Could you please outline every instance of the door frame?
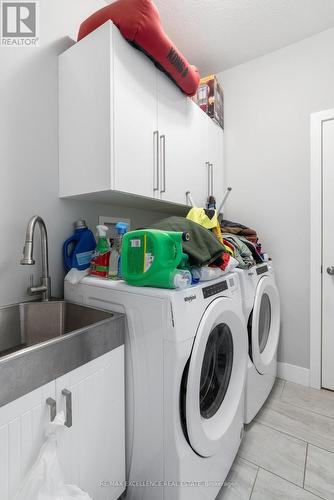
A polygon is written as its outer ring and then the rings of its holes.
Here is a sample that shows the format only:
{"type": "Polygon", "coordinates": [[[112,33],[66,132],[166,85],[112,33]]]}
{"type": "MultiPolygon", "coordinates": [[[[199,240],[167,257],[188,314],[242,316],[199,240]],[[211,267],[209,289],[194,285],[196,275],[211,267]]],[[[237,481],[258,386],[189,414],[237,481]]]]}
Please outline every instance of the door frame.
{"type": "Polygon", "coordinates": [[[322,355],[322,269],[323,225],[323,209],[322,205],[323,199],[322,185],[323,177],[322,133],[322,127],[324,122],[334,119],[334,108],[322,111],[311,114],[310,128],[311,136],[310,186],[310,205],[311,209],[310,214],[310,386],[317,389],[321,389],[322,355]]]}

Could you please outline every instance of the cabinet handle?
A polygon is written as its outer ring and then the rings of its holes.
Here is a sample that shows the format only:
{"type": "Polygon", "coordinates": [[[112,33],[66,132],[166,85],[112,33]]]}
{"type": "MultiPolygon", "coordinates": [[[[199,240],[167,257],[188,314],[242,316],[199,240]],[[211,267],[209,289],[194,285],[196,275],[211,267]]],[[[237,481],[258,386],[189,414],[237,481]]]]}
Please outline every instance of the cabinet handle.
{"type": "Polygon", "coordinates": [[[157,130],[153,132],[153,175],[154,179],[153,184],[153,190],[155,191],[159,190],[159,131],[157,130]]]}
{"type": "Polygon", "coordinates": [[[214,164],[210,163],[211,177],[211,184],[210,195],[213,196],[214,190],[214,170],[213,165],[214,164]]]}
{"type": "Polygon", "coordinates": [[[46,404],[49,406],[50,410],[50,420],[51,422],[55,419],[57,411],[57,407],[56,402],[53,398],[50,397],[46,399],[46,404]]]}
{"type": "Polygon", "coordinates": [[[166,190],[166,156],[165,152],[166,148],[165,147],[166,143],[166,139],[164,134],[160,136],[160,145],[161,149],[160,151],[161,155],[162,173],[162,184],[160,192],[165,194],[166,190]]]}
{"type": "Polygon", "coordinates": [[[207,187],[208,185],[207,191],[207,195],[209,198],[210,194],[210,187],[211,183],[210,178],[210,163],[207,161],[205,164],[207,168],[207,180],[208,182],[207,187]]]}
{"type": "Polygon", "coordinates": [[[64,389],[62,390],[62,394],[65,398],[66,406],[66,415],[65,426],[70,427],[72,426],[72,395],[71,391],[67,390],[68,389],[64,389]]]}

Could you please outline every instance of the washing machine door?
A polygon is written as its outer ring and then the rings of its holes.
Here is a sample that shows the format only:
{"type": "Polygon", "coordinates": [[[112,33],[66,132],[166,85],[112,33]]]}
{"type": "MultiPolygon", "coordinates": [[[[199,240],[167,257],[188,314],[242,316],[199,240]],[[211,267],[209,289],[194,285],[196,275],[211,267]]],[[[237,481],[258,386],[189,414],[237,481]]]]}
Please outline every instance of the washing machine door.
{"type": "Polygon", "coordinates": [[[221,447],[221,443],[230,427],[237,412],[240,401],[243,396],[247,359],[247,335],[243,317],[239,308],[232,299],[220,297],[211,302],[201,319],[196,335],[189,363],[186,391],[185,418],[188,437],[189,442],[195,452],[204,457],[213,456],[221,447]]]}
{"type": "Polygon", "coordinates": [[[257,287],[254,302],[251,329],[251,355],[253,363],[257,371],[261,374],[265,374],[276,354],[279,339],[280,319],[280,304],[278,291],[273,279],[269,276],[263,276],[260,280],[257,287]]]}

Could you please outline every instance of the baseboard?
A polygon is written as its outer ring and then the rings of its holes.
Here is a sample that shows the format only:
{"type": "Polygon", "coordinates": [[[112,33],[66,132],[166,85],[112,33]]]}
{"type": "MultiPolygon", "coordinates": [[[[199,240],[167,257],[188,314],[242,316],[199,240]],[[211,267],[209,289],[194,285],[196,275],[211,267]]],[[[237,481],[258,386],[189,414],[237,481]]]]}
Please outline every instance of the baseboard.
{"type": "Polygon", "coordinates": [[[308,386],[310,385],[310,370],[306,368],[282,362],[278,362],[277,367],[277,371],[278,377],[288,381],[296,383],[301,385],[308,386]]]}

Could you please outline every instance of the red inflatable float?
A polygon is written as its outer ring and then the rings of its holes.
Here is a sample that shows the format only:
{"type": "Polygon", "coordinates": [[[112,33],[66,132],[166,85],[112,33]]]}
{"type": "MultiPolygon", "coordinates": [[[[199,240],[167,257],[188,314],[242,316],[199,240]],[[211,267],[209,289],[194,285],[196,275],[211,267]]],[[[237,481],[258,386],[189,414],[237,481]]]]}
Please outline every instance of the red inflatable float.
{"type": "Polygon", "coordinates": [[[186,95],[193,96],[196,92],[198,87],[200,76],[196,67],[189,64],[185,57],[178,50],[163,30],[158,10],[151,0],[118,0],[96,12],[88,18],[81,24],[78,36],[78,41],[82,39],[110,19],[129,42],[144,52],[147,56],[151,58],[158,68],[165,72],[186,95]]]}

